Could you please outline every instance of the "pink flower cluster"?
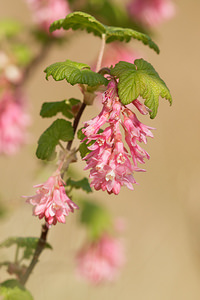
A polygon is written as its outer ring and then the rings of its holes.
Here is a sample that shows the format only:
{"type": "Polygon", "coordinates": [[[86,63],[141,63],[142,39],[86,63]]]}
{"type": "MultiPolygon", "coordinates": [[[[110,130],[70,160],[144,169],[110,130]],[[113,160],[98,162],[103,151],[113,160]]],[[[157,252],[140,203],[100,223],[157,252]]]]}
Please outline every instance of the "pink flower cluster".
{"type": "Polygon", "coordinates": [[[155,27],[161,23],[162,21],[167,20],[173,17],[175,13],[175,7],[174,3],[170,0],[133,0],[128,4],[127,9],[130,15],[133,16],[135,20],[146,26],[151,27],[155,27]]]}
{"type": "Polygon", "coordinates": [[[0,153],[10,155],[16,153],[19,149],[21,145],[25,143],[26,139],[26,128],[30,123],[30,117],[25,113],[24,108],[24,103],[23,98],[20,92],[16,90],[15,93],[9,90],[3,93],[0,100],[0,153]]]}
{"type": "MultiPolygon", "coordinates": [[[[107,190],[107,192],[117,194],[120,192],[121,186],[126,185],[129,189],[133,190],[133,183],[137,183],[136,182],[133,176],[133,171],[146,171],[137,166],[137,162],[144,164],[144,158],[150,159],[148,153],[139,146],[137,142],[147,142],[147,137],[154,137],[150,130],[151,128],[141,123],[130,109],[122,104],[118,96],[117,87],[117,83],[115,80],[111,80],[108,85],[107,89],[103,94],[103,108],[99,115],[91,120],[86,122],[82,131],[85,135],[88,143],[91,141],[95,142],[87,148],[92,151],[83,158],[86,160],[87,165],[85,169],[90,169],[91,186],[98,190],[102,189],[103,191],[107,190]],[[125,140],[130,150],[130,154],[127,150],[122,139],[121,128],[123,128],[125,135],[125,140]],[[102,133],[98,133],[101,127],[106,124],[110,125],[104,129],[102,133]]],[[[146,106],[136,99],[133,103],[138,110],[143,114],[147,114],[148,112],[146,106]]]]}
{"type": "Polygon", "coordinates": [[[65,217],[69,215],[70,212],[74,212],[74,209],[78,209],[78,206],[74,202],[70,200],[66,194],[64,186],[64,182],[61,178],[60,173],[54,173],[45,183],[33,186],[37,188],[36,195],[28,197],[26,201],[34,206],[33,211],[33,215],[38,216],[40,219],[45,218],[47,226],[56,225],[56,222],[65,223],[65,217]]]}
{"type": "MultiPolygon", "coordinates": [[[[48,33],[49,33],[49,27],[51,23],[58,19],[65,18],[68,13],[69,15],[70,11],[69,6],[67,0],[26,0],[30,7],[32,11],[34,16],[34,20],[39,27],[48,33]]],[[[60,31],[56,31],[52,34],[55,35],[60,35],[60,31]]]]}
{"type": "Polygon", "coordinates": [[[77,273],[89,281],[93,284],[99,284],[108,281],[113,281],[117,277],[119,270],[123,265],[125,261],[125,258],[123,246],[120,241],[106,234],[104,234],[99,240],[86,245],[78,254],[76,258],[77,262],[77,273]]]}

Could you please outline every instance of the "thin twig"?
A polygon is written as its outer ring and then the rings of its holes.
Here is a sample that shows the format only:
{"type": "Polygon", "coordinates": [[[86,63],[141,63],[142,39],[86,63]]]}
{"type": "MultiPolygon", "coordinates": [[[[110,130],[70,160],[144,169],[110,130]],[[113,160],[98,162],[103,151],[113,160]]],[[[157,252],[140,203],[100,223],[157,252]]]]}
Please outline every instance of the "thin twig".
{"type": "MultiPolygon", "coordinates": [[[[73,125],[74,133],[75,133],[79,122],[83,112],[86,106],[87,105],[83,102],[81,106],[75,119],[74,120],[73,125]]],[[[73,140],[71,141],[69,141],[67,145],[67,150],[70,150],[73,142],[73,140]]]]}
{"type": "MultiPolygon", "coordinates": [[[[20,283],[23,285],[25,285],[35,266],[39,260],[39,257],[43,250],[44,250],[47,238],[47,236],[49,228],[48,228],[45,223],[42,227],[41,235],[38,242],[36,249],[31,262],[27,269],[25,274],[20,278],[20,283]]],[[[83,103],[82,104],[76,117],[74,120],[73,126],[74,132],[75,133],[79,122],[86,105],[87,104],[83,103]]],[[[67,149],[70,150],[72,145],[73,140],[71,141],[69,141],[67,145],[67,149]]]]}
{"type": "Polygon", "coordinates": [[[42,227],[41,235],[38,242],[36,249],[31,262],[28,268],[27,269],[25,274],[19,280],[22,285],[25,285],[35,266],[39,260],[39,257],[45,246],[48,232],[49,228],[48,228],[45,223],[42,227]]]}
{"type": "MultiPolygon", "coordinates": [[[[41,235],[38,242],[36,249],[31,262],[27,269],[25,274],[20,278],[20,284],[25,285],[35,266],[39,260],[39,257],[43,250],[44,250],[47,238],[47,233],[48,235],[49,228],[48,228],[45,223],[42,227],[41,235]]],[[[28,77],[29,72],[33,65],[34,65],[41,61],[46,54],[49,49],[50,45],[51,44],[45,46],[40,56],[36,57],[28,67],[25,72],[26,76],[28,77]]],[[[86,107],[86,103],[84,102],[83,102],[80,108],[76,117],[75,118],[73,123],[73,127],[74,133],[76,132],[80,119],[86,107]]],[[[102,43],[98,59],[97,66],[96,70],[98,71],[100,68],[103,55],[105,46],[105,36],[103,33],[102,38],[102,43]]],[[[66,149],[70,151],[73,141],[74,140],[72,140],[68,142],[66,149]]]]}
{"type": "Polygon", "coordinates": [[[19,248],[19,245],[17,245],[15,256],[15,263],[19,263],[18,262],[19,248]]]}
{"type": "Polygon", "coordinates": [[[96,68],[96,72],[98,72],[100,70],[103,56],[105,47],[105,43],[106,35],[104,34],[102,34],[102,41],[100,50],[97,62],[96,68]]]}

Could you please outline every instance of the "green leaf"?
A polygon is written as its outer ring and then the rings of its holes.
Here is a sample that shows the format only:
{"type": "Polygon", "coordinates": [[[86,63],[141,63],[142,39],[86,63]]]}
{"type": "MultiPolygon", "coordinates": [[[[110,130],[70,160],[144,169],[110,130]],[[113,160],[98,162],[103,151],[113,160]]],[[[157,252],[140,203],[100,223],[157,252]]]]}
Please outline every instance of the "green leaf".
{"type": "Polygon", "coordinates": [[[96,73],[90,70],[90,67],[86,64],[76,62],[69,60],[64,61],[66,62],[58,62],[51,65],[44,70],[46,74],[47,81],[49,76],[52,76],[54,80],[59,81],[66,79],[68,83],[72,85],[79,84],[86,84],[89,86],[107,85],[108,81],[107,79],[98,73],[96,73]]]}
{"type": "Polygon", "coordinates": [[[44,132],[40,137],[38,143],[38,148],[37,146],[36,154],[39,159],[46,160],[51,160],[55,159],[56,155],[56,153],[55,149],[61,139],[63,142],[70,141],[74,138],[74,131],[72,126],[70,122],[63,119],[57,119],[57,120],[53,122],[51,126],[47,128],[44,132]]]}
{"type": "Polygon", "coordinates": [[[126,28],[121,28],[110,26],[106,26],[106,42],[109,43],[118,40],[118,41],[122,41],[129,42],[132,38],[137,40],[142,41],[143,44],[147,45],[154,50],[155,50],[155,52],[159,54],[160,51],[158,47],[152,40],[149,36],[143,33],[136,31],[132,29],[126,28]]]}
{"type": "Polygon", "coordinates": [[[49,33],[41,29],[37,28],[33,30],[32,33],[35,38],[39,43],[44,45],[46,46],[52,42],[52,38],[55,42],[55,39],[58,39],[53,37],[54,36],[47,34],[49,33]]]}
{"type": "Polygon", "coordinates": [[[107,210],[103,207],[96,203],[93,203],[86,200],[82,200],[80,206],[81,206],[81,210],[80,220],[82,224],[86,225],[89,232],[91,238],[93,239],[97,239],[101,236],[104,231],[109,231],[112,227],[112,223],[110,215],[107,210]]]}
{"type": "MultiPolygon", "coordinates": [[[[7,248],[13,245],[16,245],[20,248],[24,248],[23,258],[28,259],[34,254],[34,250],[36,249],[39,239],[34,237],[10,237],[0,244],[0,247],[7,247],[7,248]]],[[[46,241],[45,248],[48,249],[52,249],[52,246],[48,243],[46,241]]]]}
{"type": "Polygon", "coordinates": [[[156,116],[158,108],[159,102],[159,96],[168,100],[171,106],[172,102],[172,98],[169,90],[163,80],[159,76],[151,64],[142,59],[136,59],[133,64],[127,62],[121,61],[115,65],[115,66],[111,71],[111,75],[115,76],[119,79],[118,88],[118,92],[121,102],[125,105],[129,104],[139,96],[140,96],[145,100],[144,104],[151,110],[150,115],[152,119],[156,116]]]}
{"type": "Polygon", "coordinates": [[[92,142],[91,142],[87,144],[85,143],[88,141],[85,141],[81,143],[79,147],[79,151],[81,156],[81,158],[83,158],[88,154],[91,152],[88,148],[90,146],[94,143],[92,142]]]}
{"type": "Polygon", "coordinates": [[[54,116],[58,113],[60,112],[66,117],[70,119],[72,119],[74,116],[72,112],[72,108],[73,106],[78,104],[82,102],[81,101],[74,98],[69,98],[71,99],[61,101],[53,102],[47,102],[43,103],[40,113],[40,115],[44,118],[48,118],[54,116]]]}
{"type": "Polygon", "coordinates": [[[11,264],[10,263],[9,261],[5,261],[0,263],[0,267],[4,266],[8,266],[7,267],[11,264]]]}
{"type": "Polygon", "coordinates": [[[33,300],[33,298],[29,291],[23,286],[16,280],[12,279],[5,281],[0,285],[0,295],[2,300],[33,300]]]}
{"type": "Polygon", "coordinates": [[[83,134],[82,129],[85,127],[80,128],[77,132],[77,135],[78,139],[82,140],[86,137],[84,133],[83,134]]]}
{"type": "Polygon", "coordinates": [[[19,65],[26,66],[29,62],[30,64],[31,58],[32,60],[32,55],[31,51],[27,45],[23,44],[14,44],[12,47],[12,51],[14,54],[16,58],[19,65]]]}
{"type": "MultiPolygon", "coordinates": [[[[96,140],[93,140],[88,143],[88,142],[87,138],[85,141],[81,142],[81,144],[79,146],[79,150],[81,157],[82,158],[83,158],[88,154],[92,151],[87,148],[92,145],[95,141],[96,140]]],[[[82,140],[86,137],[82,131],[83,127],[78,130],[77,135],[78,139],[82,140]]],[[[98,134],[104,131],[101,128],[98,132],[98,134]]]]}
{"type": "Polygon", "coordinates": [[[5,37],[9,38],[15,36],[22,31],[22,26],[19,21],[4,19],[6,20],[0,20],[0,39],[5,37]]]}
{"type": "Polygon", "coordinates": [[[70,178],[69,178],[66,183],[66,185],[76,189],[81,189],[86,192],[89,193],[93,192],[92,191],[91,187],[90,186],[87,178],[83,178],[82,180],[77,181],[73,180],[70,178]]]}
{"type": "MultiPolygon", "coordinates": [[[[35,249],[37,245],[39,239],[34,237],[10,237],[0,244],[0,247],[7,247],[7,248],[13,245],[17,245],[18,247],[25,248],[31,248],[35,249]]],[[[46,243],[45,245],[45,249],[46,248],[52,249],[51,245],[48,243],[46,243]]]]}
{"type": "Polygon", "coordinates": [[[58,29],[62,28],[66,30],[71,29],[76,30],[80,29],[81,30],[85,30],[89,33],[93,33],[93,34],[102,38],[103,33],[105,35],[106,43],[109,43],[116,40],[129,42],[133,38],[142,41],[146,45],[153,49],[159,54],[159,49],[157,45],[153,42],[151,38],[145,34],[136,31],[132,29],[109,26],[104,25],[98,21],[92,16],[86,13],[82,12],[77,12],[77,11],[67,15],[65,19],[63,19],[53,22],[50,27],[50,31],[52,32],[58,29]]]}
{"type": "Polygon", "coordinates": [[[65,19],[63,19],[53,22],[50,27],[50,32],[52,32],[58,29],[62,28],[66,30],[71,29],[75,30],[79,29],[81,30],[85,30],[89,33],[91,32],[95,35],[101,37],[104,32],[105,34],[106,30],[103,24],[95,19],[94,17],[86,13],[77,11],[67,15],[65,19]]]}
{"type": "MultiPolygon", "coordinates": [[[[89,141],[91,142],[87,143],[87,138],[85,141],[81,142],[79,146],[79,150],[81,157],[82,158],[83,158],[88,154],[92,151],[87,148],[92,145],[95,142],[93,141],[89,141]]],[[[87,136],[85,136],[83,132],[82,134],[82,129],[83,128],[79,129],[77,133],[77,137],[81,140],[82,140],[87,136]]]]}

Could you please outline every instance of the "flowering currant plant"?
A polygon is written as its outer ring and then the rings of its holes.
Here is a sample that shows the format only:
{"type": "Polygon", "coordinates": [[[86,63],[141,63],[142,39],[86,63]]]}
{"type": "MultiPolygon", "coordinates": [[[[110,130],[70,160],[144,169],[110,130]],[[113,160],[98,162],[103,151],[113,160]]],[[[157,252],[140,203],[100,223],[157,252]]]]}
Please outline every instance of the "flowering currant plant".
{"type": "MultiPolygon", "coordinates": [[[[146,172],[141,166],[150,156],[142,147],[142,143],[146,144],[148,137],[153,137],[153,128],[140,122],[140,114],[152,119],[156,117],[160,98],[164,98],[172,104],[172,99],[169,89],[151,64],[142,58],[137,58],[137,54],[132,56],[130,50],[122,51],[120,44],[136,39],[159,54],[159,49],[156,43],[145,33],[131,28],[117,27],[110,25],[105,25],[90,14],[82,11],[75,11],[76,5],[71,0],[72,11],[66,1],[56,0],[47,1],[27,0],[28,4],[34,12],[34,20],[40,29],[40,35],[45,41],[42,48],[44,52],[33,59],[34,63],[41,59],[49,46],[59,39],[64,39],[64,32],[69,30],[69,35],[73,35],[73,31],[82,30],[101,38],[101,46],[95,68],[84,63],[70,60],[59,61],[47,66],[45,70],[47,81],[50,76],[56,81],[66,80],[68,84],[78,87],[82,94],[82,99],[76,99],[72,95],[61,101],[43,103],[40,112],[42,118],[55,117],[54,121],[42,134],[38,140],[36,155],[40,160],[54,163],[55,167],[54,171],[44,183],[33,186],[37,189],[35,195],[25,197],[27,203],[33,205],[33,215],[44,221],[40,238],[20,238],[12,237],[1,243],[1,247],[9,247],[15,244],[17,248],[14,262],[3,262],[0,266],[6,266],[9,274],[15,275],[16,279],[4,281],[0,286],[0,294],[6,299],[33,299],[30,293],[24,287],[38,261],[40,255],[45,248],[52,249],[51,245],[47,241],[47,233],[58,223],[65,223],[67,217],[74,213],[80,213],[80,223],[85,226],[87,233],[87,240],[76,256],[77,273],[92,283],[96,285],[116,278],[125,261],[124,248],[117,236],[119,230],[106,209],[95,202],[74,197],[73,190],[81,189],[87,193],[91,193],[92,189],[105,191],[109,194],[118,195],[124,186],[133,191],[136,180],[135,172],[146,172]],[[78,180],[71,178],[69,174],[69,165],[77,161],[78,153],[85,164],[85,170],[90,170],[89,179],[85,178],[78,180]],[[81,126],[80,121],[83,114],[87,112],[87,107],[93,104],[95,97],[99,99],[101,110],[99,114],[86,122],[81,126]],[[104,53],[106,43],[110,45],[109,51],[113,51],[113,59],[111,63],[104,53]],[[74,139],[79,140],[79,146],[73,146],[74,139]],[[29,265],[25,264],[23,260],[29,260],[29,265]],[[58,113],[62,114],[62,118],[57,118],[58,113]],[[19,249],[23,256],[19,258],[19,249]]],[[[23,132],[29,122],[29,116],[22,110],[24,103],[21,88],[33,64],[28,58],[22,73],[16,68],[8,72],[8,59],[2,51],[0,58],[4,63],[0,78],[4,91],[0,107],[0,114],[4,116],[0,120],[0,152],[10,154],[14,153],[24,140],[23,132]]],[[[138,14],[133,28],[142,28],[143,24],[139,18],[150,27],[154,25],[152,20],[160,21],[151,15],[153,8],[162,10],[161,3],[170,6],[168,14],[172,13],[172,6],[169,1],[153,1],[147,20],[142,17],[144,5],[139,5],[139,0],[129,4],[129,11],[131,15],[138,14]]],[[[87,10],[91,11],[91,4],[89,0],[87,10]]],[[[125,24],[131,24],[128,15],[125,24]]],[[[99,13],[94,10],[94,16],[99,13]]]]}

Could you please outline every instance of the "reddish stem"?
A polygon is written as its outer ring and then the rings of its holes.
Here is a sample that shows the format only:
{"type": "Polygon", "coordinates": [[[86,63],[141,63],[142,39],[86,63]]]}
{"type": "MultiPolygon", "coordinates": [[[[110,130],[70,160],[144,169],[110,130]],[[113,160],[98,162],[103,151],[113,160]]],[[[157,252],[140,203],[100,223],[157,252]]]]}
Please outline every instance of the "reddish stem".
{"type": "MultiPolygon", "coordinates": [[[[44,250],[47,238],[47,236],[49,229],[46,225],[45,223],[44,225],[42,225],[41,235],[38,242],[36,249],[30,264],[27,269],[24,275],[19,280],[22,285],[25,285],[35,266],[39,260],[39,257],[43,250],[44,250]]],[[[73,126],[74,132],[75,133],[79,122],[86,105],[87,104],[83,103],[82,104],[76,117],[74,120],[73,126]]],[[[67,149],[70,150],[72,145],[73,140],[71,141],[69,141],[67,145],[67,149]]]]}
{"type": "Polygon", "coordinates": [[[49,228],[48,228],[45,223],[42,227],[41,235],[38,242],[36,249],[31,262],[24,275],[20,278],[19,282],[23,285],[25,285],[27,281],[35,266],[39,260],[39,257],[45,246],[47,238],[47,236],[49,228]]]}

